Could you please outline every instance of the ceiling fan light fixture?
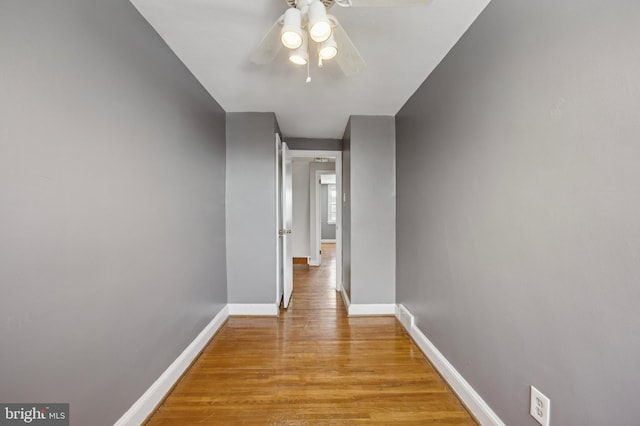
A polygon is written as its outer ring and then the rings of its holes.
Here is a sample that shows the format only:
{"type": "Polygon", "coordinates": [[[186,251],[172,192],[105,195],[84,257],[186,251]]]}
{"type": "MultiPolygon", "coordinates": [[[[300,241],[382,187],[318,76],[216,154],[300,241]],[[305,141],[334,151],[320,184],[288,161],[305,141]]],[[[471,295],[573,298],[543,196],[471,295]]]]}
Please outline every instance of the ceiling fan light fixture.
{"type": "Polygon", "coordinates": [[[323,42],[331,36],[332,32],[332,27],[327,15],[325,5],[319,0],[314,0],[309,7],[308,14],[309,23],[308,26],[309,30],[309,34],[313,41],[318,42],[323,42]]]}
{"type": "Polygon", "coordinates": [[[290,49],[296,49],[303,45],[303,35],[304,33],[301,28],[302,18],[302,14],[300,10],[295,8],[289,8],[285,13],[283,27],[281,31],[281,41],[284,46],[290,49]]]}
{"type": "Polygon", "coordinates": [[[308,40],[306,34],[303,33],[302,42],[301,46],[295,50],[291,50],[289,56],[289,60],[293,63],[299,65],[303,65],[307,64],[309,60],[308,47],[308,40]]]}
{"type": "Polygon", "coordinates": [[[322,60],[329,60],[333,58],[337,55],[338,51],[337,43],[335,41],[333,33],[329,38],[320,44],[318,54],[322,60]]]}
{"type": "Polygon", "coordinates": [[[299,48],[292,52],[289,57],[289,60],[293,63],[297,65],[304,65],[308,63],[308,52],[304,51],[303,51],[299,48]]]}

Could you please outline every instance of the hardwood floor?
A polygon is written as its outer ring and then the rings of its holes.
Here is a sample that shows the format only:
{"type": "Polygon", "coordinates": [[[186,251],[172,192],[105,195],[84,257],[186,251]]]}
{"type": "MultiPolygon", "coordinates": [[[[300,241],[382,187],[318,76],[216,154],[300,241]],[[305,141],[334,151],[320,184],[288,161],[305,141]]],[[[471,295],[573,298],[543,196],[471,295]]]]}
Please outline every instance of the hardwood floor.
{"type": "Polygon", "coordinates": [[[294,293],[289,307],[278,318],[231,317],[149,420],[147,425],[329,425],[392,424],[477,425],[442,379],[434,370],[394,317],[372,317],[348,318],[340,296],[331,286],[335,268],[334,245],[323,245],[323,263],[322,267],[294,266],[294,293]]]}

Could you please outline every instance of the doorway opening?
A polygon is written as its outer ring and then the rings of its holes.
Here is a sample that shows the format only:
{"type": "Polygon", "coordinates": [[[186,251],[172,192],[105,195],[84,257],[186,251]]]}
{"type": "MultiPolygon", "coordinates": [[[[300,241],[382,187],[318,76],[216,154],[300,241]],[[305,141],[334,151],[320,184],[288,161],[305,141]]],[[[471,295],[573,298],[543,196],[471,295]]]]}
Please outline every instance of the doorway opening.
{"type": "MultiPolygon", "coordinates": [[[[342,287],[342,151],[287,150],[286,154],[290,159],[290,164],[283,160],[282,147],[279,153],[279,185],[280,191],[278,204],[281,208],[279,214],[279,228],[285,235],[279,237],[279,254],[278,299],[286,309],[289,303],[288,285],[285,281],[289,276],[294,264],[305,264],[310,268],[321,266],[323,262],[322,253],[324,239],[325,249],[332,251],[328,261],[336,265],[330,269],[332,286],[339,292],[342,287]],[[290,228],[281,225],[286,222],[286,199],[290,199],[291,217],[290,228]],[[287,174],[282,171],[290,167],[291,190],[287,190],[287,174]],[[285,254],[288,245],[290,252],[285,254]],[[292,258],[289,262],[287,255],[292,258]]],[[[286,146],[286,140],[280,144],[286,146]]]]}

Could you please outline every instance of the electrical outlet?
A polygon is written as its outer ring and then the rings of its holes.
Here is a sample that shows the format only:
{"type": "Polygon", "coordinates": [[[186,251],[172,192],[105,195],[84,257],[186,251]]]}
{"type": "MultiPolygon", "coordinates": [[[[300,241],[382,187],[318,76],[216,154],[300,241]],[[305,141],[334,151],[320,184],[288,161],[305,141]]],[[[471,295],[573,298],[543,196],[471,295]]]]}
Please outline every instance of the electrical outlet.
{"type": "Polygon", "coordinates": [[[550,399],[545,396],[537,389],[533,386],[531,386],[530,401],[530,415],[536,419],[542,426],[550,426],[550,399]]]}

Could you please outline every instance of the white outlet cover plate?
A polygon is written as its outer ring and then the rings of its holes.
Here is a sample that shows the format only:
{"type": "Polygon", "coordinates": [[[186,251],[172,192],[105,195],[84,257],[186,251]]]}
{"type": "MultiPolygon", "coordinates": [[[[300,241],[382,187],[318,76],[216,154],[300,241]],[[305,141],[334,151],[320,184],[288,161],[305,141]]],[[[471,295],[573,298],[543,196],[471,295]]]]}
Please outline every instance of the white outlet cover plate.
{"type": "Polygon", "coordinates": [[[530,415],[536,419],[542,426],[550,426],[550,399],[544,395],[537,389],[533,386],[531,386],[530,409],[530,415]]]}

